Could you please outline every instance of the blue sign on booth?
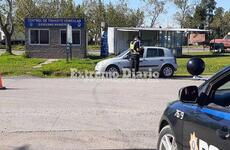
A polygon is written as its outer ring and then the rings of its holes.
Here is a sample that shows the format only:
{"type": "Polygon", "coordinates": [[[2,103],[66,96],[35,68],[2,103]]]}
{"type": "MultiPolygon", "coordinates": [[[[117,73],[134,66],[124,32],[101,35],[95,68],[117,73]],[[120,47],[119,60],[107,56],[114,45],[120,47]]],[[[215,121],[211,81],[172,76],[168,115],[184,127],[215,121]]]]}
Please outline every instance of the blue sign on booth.
{"type": "Polygon", "coordinates": [[[51,27],[66,27],[68,24],[72,26],[72,28],[83,28],[84,26],[84,19],[70,18],[25,18],[25,19],[24,23],[26,28],[34,28],[51,27]]]}

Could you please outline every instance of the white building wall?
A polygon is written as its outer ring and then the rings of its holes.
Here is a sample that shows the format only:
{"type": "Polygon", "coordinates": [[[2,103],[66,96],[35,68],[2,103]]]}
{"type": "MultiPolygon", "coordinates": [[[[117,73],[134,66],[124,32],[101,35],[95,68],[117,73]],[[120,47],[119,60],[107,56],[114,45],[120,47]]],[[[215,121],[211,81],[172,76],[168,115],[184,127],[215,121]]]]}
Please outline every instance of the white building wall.
{"type": "Polygon", "coordinates": [[[108,41],[109,53],[112,54],[118,54],[123,51],[128,49],[129,47],[129,32],[118,31],[117,28],[111,27],[109,27],[108,30],[108,41]]]}
{"type": "Polygon", "coordinates": [[[114,54],[115,48],[115,31],[116,31],[114,27],[109,27],[108,30],[108,46],[109,52],[110,54],[114,54]]]}
{"type": "Polygon", "coordinates": [[[128,49],[129,48],[128,37],[128,32],[124,32],[118,31],[117,32],[116,38],[117,36],[116,40],[116,44],[117,46],[114,52],[116,53],[114,54],[119,54],[120,52],[124,52],[123,51],[128,49]]]}
{"type": "Polygon", "coordinates": [[[130,41],[132,41],[134,36],[138,35],[138,32],[136,31],[123,31],[117,30],[120,28],[113,27],[109,27],[108,30],[108,41],[109,53],[112,54],[116,54],[116,55],[128,49],[129,47],[130,41]]]}

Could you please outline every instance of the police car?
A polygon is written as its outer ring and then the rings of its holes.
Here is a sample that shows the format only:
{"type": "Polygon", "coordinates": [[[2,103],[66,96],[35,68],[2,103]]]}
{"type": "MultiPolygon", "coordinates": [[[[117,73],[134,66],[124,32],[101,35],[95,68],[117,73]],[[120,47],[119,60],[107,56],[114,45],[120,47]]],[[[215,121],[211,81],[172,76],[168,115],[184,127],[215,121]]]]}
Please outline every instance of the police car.
{"type": "Polygon", "coordinates": [[[179,92],[179,101],[174,102],[167,107],[162,117],[160,122],[159,129],[158,150],[230,150],[230,66],[217,73],[200,86],[191,86],[183,88],[179,92]]]}

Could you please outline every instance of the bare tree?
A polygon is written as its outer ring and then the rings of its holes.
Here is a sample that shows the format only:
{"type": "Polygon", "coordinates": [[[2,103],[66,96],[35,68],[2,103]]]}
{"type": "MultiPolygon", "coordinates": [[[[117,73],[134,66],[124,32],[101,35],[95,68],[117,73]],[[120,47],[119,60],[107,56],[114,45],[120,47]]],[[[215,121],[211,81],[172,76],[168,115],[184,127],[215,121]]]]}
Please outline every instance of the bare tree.
{"type": "Polygon", "coordinates": [[[0,26],[5,35],[6,45],[6,52],[9,52],[7,53],[12,54],[11,38],[13,34],[14,30],[14,26],[13,11],[13,5],[14,1],[12,0],[0,0],[0,26]]]}
{"type": "Polygon", "coordinates": [[[178,9],[178,10],[175,14],[175,18],[180,25],[182,29],[185,25],[186,17],[190,15],[191,13],[192,15],[193,7],[195,4],[195,0],[193,4],[189,2],[191,1],[187,0],[172,0],[174,4],[175,4],[178,9]]]}
{"type": "Polygon", "coordinates": [[[151,25],[149,26],[154,27],[155,24],[158,17],[163,13],[165,13],[165,7],[167,0],[142,0],[145,4],[145,9],[147,12],[147,17],[150,17],[151,19],[151,25]]]}

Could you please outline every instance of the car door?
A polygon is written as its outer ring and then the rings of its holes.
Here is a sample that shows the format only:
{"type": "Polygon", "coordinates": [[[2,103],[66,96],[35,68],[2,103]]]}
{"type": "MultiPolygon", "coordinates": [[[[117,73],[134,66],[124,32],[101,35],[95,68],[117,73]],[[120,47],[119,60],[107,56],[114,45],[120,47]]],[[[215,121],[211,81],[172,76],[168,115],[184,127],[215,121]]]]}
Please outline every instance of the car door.
{"type": "Polygon", "coordinates": [[[131,54],[132,53],[128,52],[126,54],[121,57],[120,57],[119,61],[117,65],[120,67],[118,68],[125,69],[130,69],[132,65],[131,60],[131,54]]]}
{"type": "Polygon", "coordinates": [[[144,56],[143,60],[141,60],[140,65],[141,70],[145,71],[149,71],[151,69],[153,71],[159,71],[162,63],[164,62],[164,50],[159,48],[147,48],[145,53],[144,56]]]}
{"type": "Polygon", "coordinates": [[[229,134],[230,124],[230,113],[229,109],[230,101],[230,84],[229,80],[222,79],[211,84],[210,82],[211,90],[207,100],[209,102],[202,107],[197,104],[192,105],[188,104],[184,105],[190,109],[190,112],[186,114],[184,118],[183,139],[183,145],[185,150],[226,150],[230,148],[229,134]],[[223,93],[222,91],[224,85],[225,90],[223,93]]]}
{"type": "MultiPolygon", "coordinates": [[[[118,63],[118,66],[122,69],[130,69],[132,66],[131,54],[129,51],[127,54],[123,56],[124,57],[120,59],[118,63]]],[[[140,62],[139,66],[141,66],[143,62],[143,55],[140,55],[140,62]]]]}

